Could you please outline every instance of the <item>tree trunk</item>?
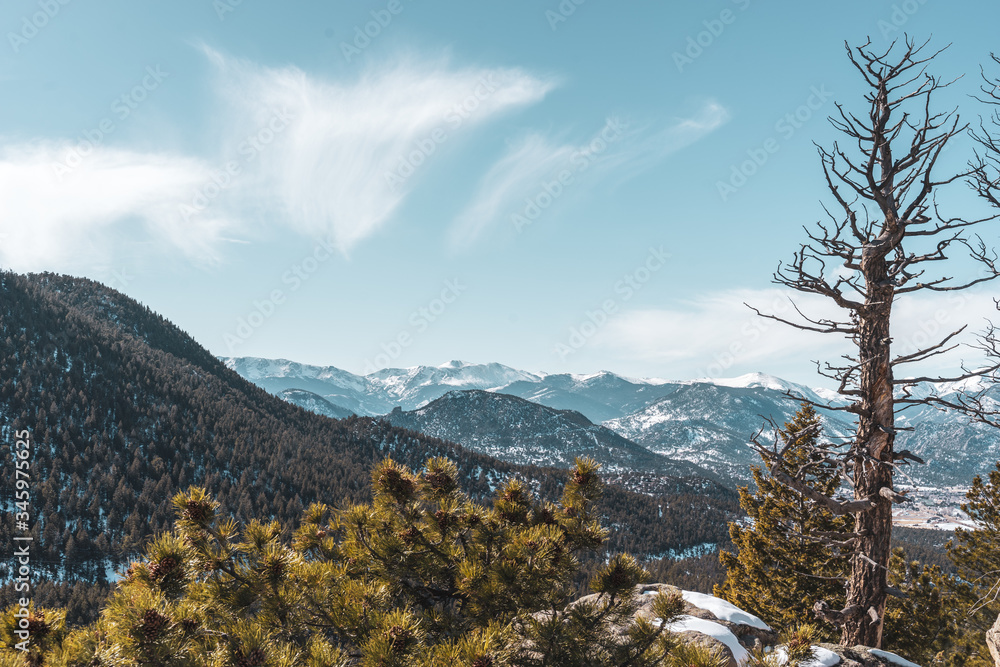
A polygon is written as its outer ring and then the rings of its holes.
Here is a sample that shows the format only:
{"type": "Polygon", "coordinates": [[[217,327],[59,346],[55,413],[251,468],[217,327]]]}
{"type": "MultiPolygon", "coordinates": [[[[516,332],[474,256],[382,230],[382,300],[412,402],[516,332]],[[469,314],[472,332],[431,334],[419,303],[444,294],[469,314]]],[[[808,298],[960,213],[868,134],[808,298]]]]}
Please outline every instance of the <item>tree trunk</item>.
{"type": "Polygon", "coordinates": [[[859,385],[862,413],[859,417],[853,475],[856,499],[877,498],[877,507],[856,514],[856,532],[860,537],[857,554],[852,559],[847,591],[847,606],[857,605],[863,613],[849,620],[843,628],[842,643],[848,646],[862,645],[873,647],[881,646],[886,597],[887,569],[891,548],[892,510],[890,501],[878,494],[883,487],[892,488],[892,467],[887,462],[891,462],[894,438],[893,376],[891,367],[889,325],[894,292],[893,284],[888,280],[884,255],[878,252],[879,242],[865,249],[862,264],[867,283],[866,310],[859,319],[857,339],[860,367],[859,385]],[[871,609],[878,616],[873,620],[871,609]]]}

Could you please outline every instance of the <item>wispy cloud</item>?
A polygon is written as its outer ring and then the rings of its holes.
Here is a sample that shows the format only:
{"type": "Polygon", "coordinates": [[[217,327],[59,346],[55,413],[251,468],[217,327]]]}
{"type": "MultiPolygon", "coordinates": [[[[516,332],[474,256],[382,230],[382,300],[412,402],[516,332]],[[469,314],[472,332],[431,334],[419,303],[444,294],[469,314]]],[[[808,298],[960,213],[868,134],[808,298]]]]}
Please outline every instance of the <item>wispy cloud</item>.
{"type": "Polygon", "coordinates": [[[452,248],[461,249],[474,244],[490,229],[500,224],[513,224],[519,230],[524,218],[530,219],[533,208],[546,209],[585,193],[588,185],[612,177],[620,182],[658,163],[671,154],[697,141],[728,121],[726,108],[714,102],[708,102],[692,117],[659,124],[636,125],[619,118],[612,118],[589,139],[575,143],[558,142],[541,134],[530,134],[510,146],[482,179],[471,201],[454,221],[449,238],[452,248]]]}
{"type": "Polygon", "coordinates": [[[446,132],[449,137],[470,131],[505,112],[543,99],[555,82],[512,68],[456,68],[445,61],[403,60],[372,69],[351,82],[325,80],[293,67],[269,68],[205,48],[204,52],[217,73],[215,121],[220,125],[219,143],[193,156],[167,151],[137,151],[108,144],[93,145],[80,160],[81,146],[71,140],[51,137],[25,142],[0,141],[0,264],[20,270],[50,269],[79,271],[108,264],[117,247],[126,241],[153,242],[202,260],[219,260],[221,243],[246,236],[257,225],[286,227],[305,235],[331,237],[345,252],[387,222],[420,179],[393,183],[385,176],[425,140],[446,132]],[[56,165],[72,159],[74,167],[57,172],[56,165]]]}
{"type": "Polygon", "coordinates": [[[299,68],[265,68],[209,52],[220,69],[223,97],[228,101],[233,119],[228,137],[230,145],[238,145],[257,132],[278,109],[292,117],[290,128],[268,148],[253,170],[252,192],[280,203],[286,221],[305,234],[331,233],[345,251],[389,219],[416,184],[410,173],[432,159],[442,135],[448,138],[487,122],[508,110],[539,102],[555,84],[518,69],[452,68],[445,62],[404,61],[370,71],[351,84],[324,81],[305,75],[299,68]],[[405,162],[411,169],[398,169],[405,162]]]}

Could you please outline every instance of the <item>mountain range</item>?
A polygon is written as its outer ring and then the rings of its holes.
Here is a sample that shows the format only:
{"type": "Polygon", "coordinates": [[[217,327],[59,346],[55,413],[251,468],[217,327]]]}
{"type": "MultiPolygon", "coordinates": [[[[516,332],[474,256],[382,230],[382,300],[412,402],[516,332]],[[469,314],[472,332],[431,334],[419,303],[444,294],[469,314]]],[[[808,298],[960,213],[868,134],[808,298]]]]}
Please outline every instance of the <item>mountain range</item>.
{"type": "MultiPolygon", "coordinates": [[[[589,375],[551,374],[522,371],[498,363],[476,364],[454,361],[438,366],[386,369],[362,377],[334,367],[311,366],[288,361],[246,357],[221,359],[229,368],[269,391],[303,407],[330,416],[348,413],[383,417],[391,423],[456,442],[468,448],[512,462],[566,466],[572,456],[587,452],[611,470],[654,474],[660,471],[679,471],[682,461],[698,467],[700,475],[736,486],[750,481],[749,468],[760,460],[748,442],[768,419],[780,424],[791,419],[799,405],[789,394],[838,408],[846,402],[832,390],[804,386],[761,373],[726,379],[676,381],[626,378],[607,371],[589,375]]],[[[908,429],[896,436],[899,449],[907,448],[928,461],[926,466],[910,466],[900,478],[900,483],[937,488],[968,486],[973,477],[990,469],[1000,457],[1000,432],[951,413],[929,408],[899,415],[899,425],[908,429]]],[[[827,438],[848,439],[855,430],[847,412],[820,409],[827,438]]],[[[968,384],[935,388],[943,396],[970,389],[968,384]]],[[[987,387],[987,397],[1000,400],[1000,387],[987,387]]],[[[930,391],[931,387],[919,387],[914,391],[930,391]]]]}

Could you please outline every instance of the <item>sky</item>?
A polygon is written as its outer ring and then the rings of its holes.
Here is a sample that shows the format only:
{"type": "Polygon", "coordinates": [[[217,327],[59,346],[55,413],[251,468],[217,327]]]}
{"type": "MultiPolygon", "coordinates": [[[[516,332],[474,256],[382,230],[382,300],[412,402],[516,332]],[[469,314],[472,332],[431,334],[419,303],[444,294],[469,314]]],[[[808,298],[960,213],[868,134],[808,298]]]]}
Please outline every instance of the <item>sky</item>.
{"type": "MultiPolygon", "coordinates": [[[[944,80],[963,76],[935,102],[972,120],[987,111],[971,97],[993,49],[1000,8],[991,0],[815,3],[749,0],[610,2],[606,0],[358,0],[351,3],[248,0],[5,0],[0,15],[0,267],[21,272],[51,271],[89,277],[115,287],[167,317],[217,355],[284,358],[359,372],[451,361],[498,362],[532,371],[589,373],[605,369],[631,376],[682,379],[735,376],[755,370],[817,385],[812,360],[836,360],[845,342],[799,333],[755,316],[743,302],[780,314],[789,312],[788,295],[770,281],[779,261],[789,259],[828,199],[814,143],[828,146],[838,137],[826,120],[839,104],[860,110],[865,89],[845,56],[845,42],[886,47],[905,33],[947,49],[931,66],[944,80]]],[[[897,304],[896,349],[912,348],[953,326],[980,328],[992,305],[990,288],[960,298],[947,295],[897,304]]],[[[942,199],[963,215],[978,208],[960,183],[942,199]]],[[[942,169],[961,168],[971,146],[959,140],[944,158],[942,169]]],[[[984,240],[1000,246],[997,227],[983,227],[984,240]]],[[[804,299],[799,304],[823,315],[827,306],[804,299]]],[[[935,364],[974,358],[967,349],[935,364]]]]}

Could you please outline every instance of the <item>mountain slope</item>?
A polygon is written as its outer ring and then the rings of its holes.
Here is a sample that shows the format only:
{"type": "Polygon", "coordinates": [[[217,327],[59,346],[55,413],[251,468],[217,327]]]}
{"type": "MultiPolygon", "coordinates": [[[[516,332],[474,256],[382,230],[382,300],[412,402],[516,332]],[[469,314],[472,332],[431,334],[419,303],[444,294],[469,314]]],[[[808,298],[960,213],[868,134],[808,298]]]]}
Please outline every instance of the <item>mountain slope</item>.
{"type": "Polygon", "coordinates": [[[225,365],[245,379],[277,396],[288,390],[303,390],[319,396],[331,404],[358,415],[365,416],[380,414],[392,409],[392,404],[377,394],[377,386],[365,378],[334,367],[321,367],[302,364],[283,359],[274,360],[249,357],[220,359],[225,365]]]}
{"type": "MultiPolygon", "coordinates": [[[[790,420],[799,406],[776,388],[746,387],[728,387],[705,383],[695,383],[684,386],[640,411],[605,423],[608,428],[656,452],[674,458],[686,460],[716,471],[725,478],[746,484],[751,478],[749,467],[760,463],[759,457],[749,445],[750,437],[760,429],[765,419],[770,418],[780,425],[790,420]]],[[[823,416],[827,436],[845,435],[851,431],[849,425],[834,417],[823,416]]]]}
{"type": "Polygon", "coordinates": [[[675,391],[683,385],[679,383],[669,383],[629,380],[608,372],[583,376],[567,374],[548,375],[533,381],[518,381],[502,387],[499,391],[516,396],[557,409],[575,410],[584,414],[596,422],[602,422],[630,414],[675,391]]]}
{"type": "MultiPolygon", "coordinates": [[[[911,466],[906,472],[920,486],[946,487],[951,486],[968,487],[975,474],[982,474],[992,468],[1000,458],[1000,434],[995,428],[979,423],[971,423],[966,419],[958,418],[931,407],[924,406],[920,410],[906,411],[898,418],[897,426],[914,428],[897,434],[897,449],[909,449],[925,460],[927,465],[911,466]]],[[[1000,407],[1000,386],[993,386],[986,391],[986,400],[992,403],[993,409],[1000,407]]]]}
{"type": "MultiPolygon", "coordinates": [[[[31,561],[38,574],[63,581],[101,582],[133,556],[150,536],[169,527],[172,519],[171,497],[191,484],[205,486],[237,518],[272,517],[292,527],[307,504],[320,500],[337,505],[367,499],[370,466],[387,454],[411,466],[420,466],[428,456],[447,455],[460,465],[463,489],[481,498],[512,475],[527,478],[545,498],[557,495],[564,472],[508,464],[445,442],[363,417],[335,421],[288,404],[242,379],[177,327],[124,295],[91,281],[47,274],[26,276],[0,272],[0,438],[7,444],[13,432],[30,429],[35,446],[32,461],[32,534],[37,542],[31,561]]],[[[610,526],[618,526],[611,546],[649,555],[725,539],[724,522],[734,509],[732,495],[720,490],[716,497],[680,496],[658,499],[609,488],[600,508],[610,526]]],[[[12,543],[14,523],[7,504],[0,519],[0,542],[12,543]]],[[[13,498],[14,466],[0,466],[4,497],[13,498]]],[[[10,581],[10,559],[0,561],[0,578],[10,581]]],[[[4,589],[0,605],[9,600],[10,589],[4,589]]]]}
{"type": "MultiPolygon", "coordinates": [[[[404,412],[398,408],[385,417],[388,423],[458,443],[469,449],[514,463],[569,468],[577,457],[589,456],[602,464],[607,472],[643,471],[673,477],[698,477],[708,480],[717,479],[715,474],[684,461],[675,461],[650,451],[589,420],[578,412],[552,409],[520,398],[494,392],[474,391],[454,391],[414,411],[404,412]]],[[[664,483],[677,487],[678,481],[664,479],[664,483]]]]}
{"type": "Polygon", "coordinates": [[[278,397],[292,404],[314,413],[334,419],[346,419],[357,414],[353,411],[336,405],[319,395],[302,389],[287,389],[279,392],[278,397]]]}
{"type": "Polygon", "coordinates": [[[460,361],[452,361],[437,367],[422,366],[406,369],[383,369],[365,377],[370,380],[378,383],[394,407],[398,406],[405,410],[420,407],[450,391],[459,390],[484,390],[497,389],[515,382],[540,380],[541,376],[517,370],[497,363],[481,364],[470,364],[460,361]]]}

